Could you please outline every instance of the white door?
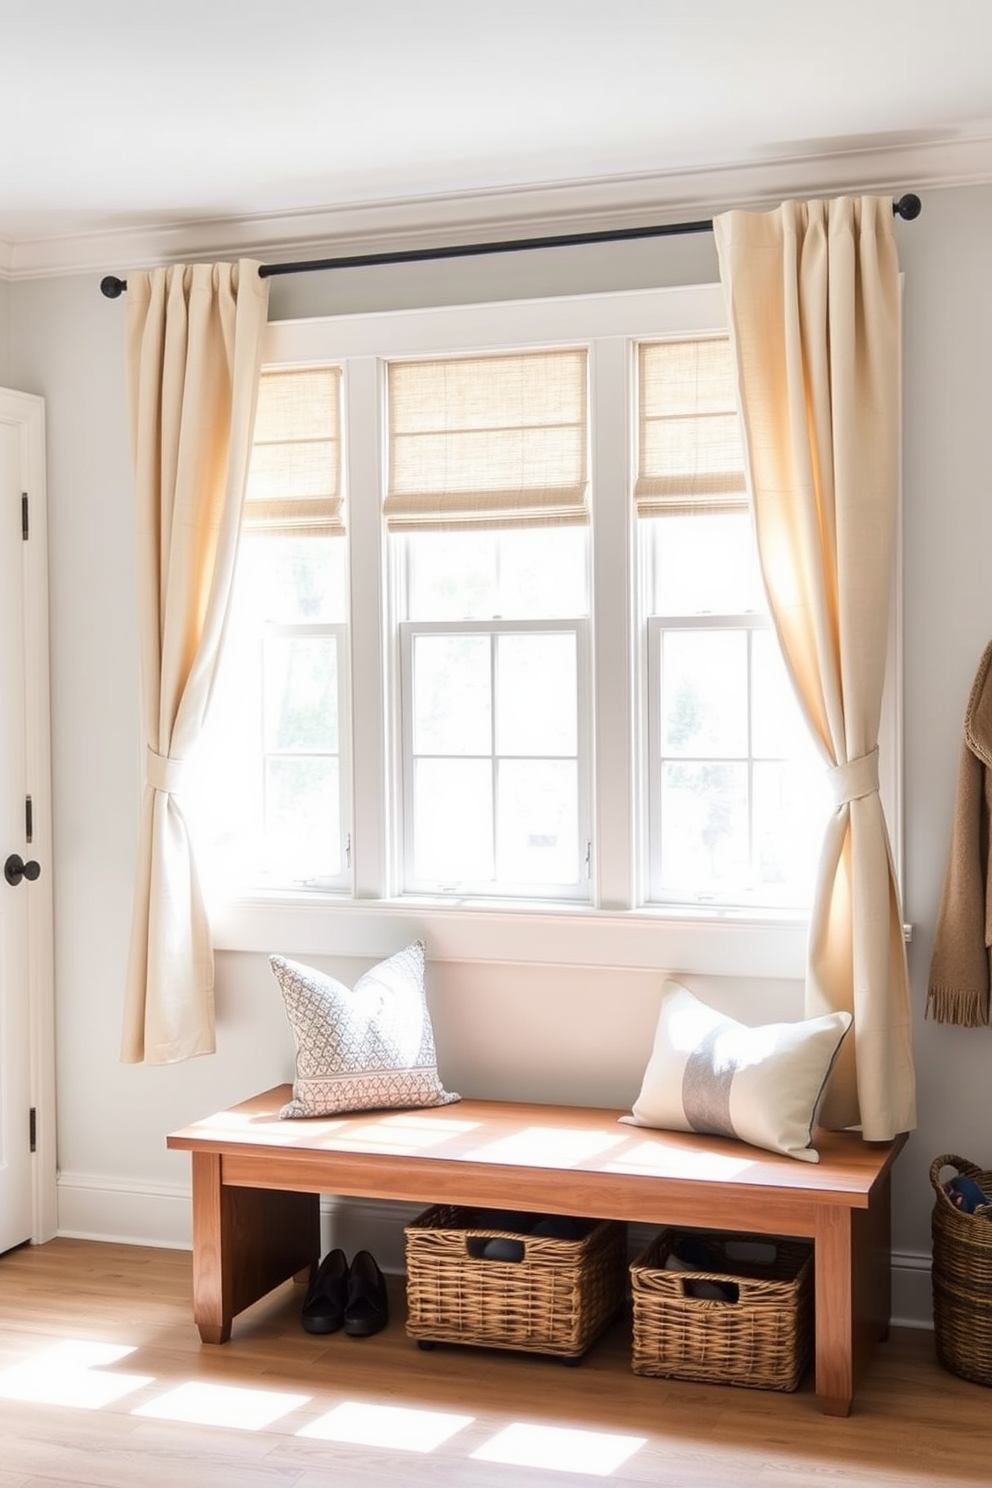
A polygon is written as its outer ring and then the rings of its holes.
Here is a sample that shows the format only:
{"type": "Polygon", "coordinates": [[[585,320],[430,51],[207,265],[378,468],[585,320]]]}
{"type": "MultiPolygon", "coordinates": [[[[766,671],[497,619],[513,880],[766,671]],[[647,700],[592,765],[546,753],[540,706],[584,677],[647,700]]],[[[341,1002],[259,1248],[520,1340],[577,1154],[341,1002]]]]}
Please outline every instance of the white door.
{"type": "Polygon", "coordinates": [[[0,389],[0,1253],[28,1239],[45,1240],[54,1232],[54,1098],[52,1010],[52,927],[46,525],[44,474],[44,418],[42,399],[0,389]]]}

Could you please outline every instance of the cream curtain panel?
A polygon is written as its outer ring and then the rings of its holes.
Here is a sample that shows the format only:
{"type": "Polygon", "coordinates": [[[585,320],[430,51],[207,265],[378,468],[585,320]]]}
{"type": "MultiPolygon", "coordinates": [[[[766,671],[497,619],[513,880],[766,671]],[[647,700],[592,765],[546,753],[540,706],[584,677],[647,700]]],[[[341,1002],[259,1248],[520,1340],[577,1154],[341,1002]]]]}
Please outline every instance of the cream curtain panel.
{"type": "Polygon", "coordinates": [[[774,624],[798,695],[830,768],[836,805],[825,834],[810,927],[806,991],[808,1014],[843,1008],[854,1013],[853,1040],[847,1040],[822,1119],[834,1127],[860,1124],[868,1140],[886,1140],[916,1124],[908,980],[900,901],[878,786],[878,740],[896,530],[900,425],[900,321],[898,268],[889,197],[785,203],[767,215],[734,211],[715,219],[714,228],[737,365],[740,403],[761,565],[774,624]]]}
{"type": "Polygon", "coordinates": [[[186,824],[175,794],[206,715],[228,607],[252,435],[269,285],[252,261],[175,267],[127,276],[127,373],[136,510],[139,635],[146,765],[121,1054],[125,1062],[167,1063],[214,1051],[213,958],[209,929],[186,824]]]}

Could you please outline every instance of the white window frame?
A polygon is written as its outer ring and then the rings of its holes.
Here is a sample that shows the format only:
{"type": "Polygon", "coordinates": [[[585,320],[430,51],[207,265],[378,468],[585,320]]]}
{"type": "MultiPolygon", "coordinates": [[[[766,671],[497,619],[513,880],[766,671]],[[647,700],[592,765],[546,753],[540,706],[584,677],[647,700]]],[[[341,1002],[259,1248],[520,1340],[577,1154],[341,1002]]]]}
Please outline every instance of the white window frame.
{"type": "MultiPolygon", "coordinates": [[[[351,707],[358,747],[353,754],[352,897],[283,893],[259,894],[210,907],[216,948],[266,952],[275,944],[291,944],[297,953],[375,957],[393,952],[404,937],[426,936],[437,959],[505,961],[694,971],[697,975],[798,978],[805,972],[806,915],[649,904],[644,869],[646,796],[644,711],[646,651],[637,617],[636,519],[630,494],[633,451],[631,396],[636,342],[653,338],[722,334],[728,328],[722,287],[708,285],[275,322],[267,327],[265,365],[347,362],[344,408],[351,603],[351,707]],[[382,617],[390,582],[381,509],[384,456],[378,419],[385,362],[391,358],[560,345],[590,342],[590,383],[601,413],[592,441],[592,620],[595,638],[590,673],[595,709],[592,724],[596,785],[593,798],[591,903],[489,903],[399,894],[399,866],[391,854],[389,823],[401,797],[394,744],[401,704],[397,655],[382,643],[382,617]]],[[[883,791],[897,868],[901,861],[901,678],[900,673],[901,587],[897,581],[893,598],[892,659],[883,718],[883,791]]]]}

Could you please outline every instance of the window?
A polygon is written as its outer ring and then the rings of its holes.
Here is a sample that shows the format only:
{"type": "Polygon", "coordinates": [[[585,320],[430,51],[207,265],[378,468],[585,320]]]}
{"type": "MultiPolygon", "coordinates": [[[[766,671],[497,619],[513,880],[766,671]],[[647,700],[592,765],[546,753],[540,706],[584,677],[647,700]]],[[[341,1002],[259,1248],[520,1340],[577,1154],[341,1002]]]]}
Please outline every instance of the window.
{"type": "Polygon", "coordinates": [[[346,546],[341,485],[340,368],[269,371],[261,380],[234,595],[219,680],[198,761],[192,819],[206,876],[216,883],[239,882],[273,886],[346,887],[349,756],[346,546]]]}
{"type": "MultiPolygon", "coordinates": [[[[234,607],[191,819],[217,894],[268,887],[336,908],[353,954],[364,955],[370,913],[450,916],[444,934],[467,955],[500,954],[500,932],[478,914],[497,907],[559,960],[566,946],[542,911],[567,911],[572,937],[593,934],[594,917],[635,912],[652,937],[649,964],[788,976],[780,951],[802,958],[801,908],[808,904],[825,814],[823,771],[792,698],[763,602],[744,482],[720,292],[713,286],[272,324],[269,336],[234,607]],[[750,918],[770,927],[760,962],[714,938],[686,941],[693,928],[750,918]]],[[[265,948],[263,899],[227,943],[265,948]]],[[[898,859],[895,775],[883,787],[898,859]]],[[[890,691],[886,727],[896,743],[894,693],[890,691]]],[[[584,939],[575,958],[596,959],[584,939]]]]}
{"type": "Polygon", "coordinates": [[[737,906],[801,906],[810,902],[816,853],[829,807],[824,772],[789,683],[765,608],[746,489],[729,342],[722,336],[639,344],[638,351],[638,460],[635,487],[647,645],[649,845],[649,898],[658,902],[731,904],[737,906]]]}
{"type": "Polygon", "coordinates": [[[387,364],[386,417],[389,458],[384,512],[395,568],[401,698],[402,888],[412,892],[550,898],[588,897],[589,808],[588,625],[588,443],[587,351],[563,350],[387,364]]]}

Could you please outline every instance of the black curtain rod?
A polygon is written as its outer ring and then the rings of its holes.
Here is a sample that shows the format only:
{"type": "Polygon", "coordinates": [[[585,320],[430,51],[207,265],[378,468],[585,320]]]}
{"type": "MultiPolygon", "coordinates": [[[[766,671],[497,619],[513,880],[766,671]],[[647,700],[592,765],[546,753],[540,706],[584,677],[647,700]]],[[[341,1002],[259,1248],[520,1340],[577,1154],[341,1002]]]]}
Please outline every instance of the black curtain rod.
{"type": "MultiPolygon", "coordinates": [[[[263,278],[299,273],[359,267],[391,265],[432,260],[621,241],[635,239],[696,234],[712,230],[712,219],[698,221],[522,239],[518,239],[348,256],[326,259],[259,265],[259,276],[263,278]]],[[[922,204],[918,195],[907,193],[893,202],[893,214],[909,222],[919,216],[922,204]]],[[[106,298],[116,299],[127,287],[127,281],[112,275],[101,279],[100,289],[106,298]]]]}

